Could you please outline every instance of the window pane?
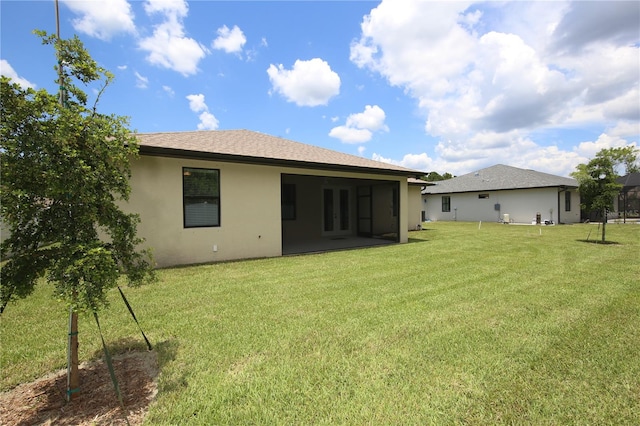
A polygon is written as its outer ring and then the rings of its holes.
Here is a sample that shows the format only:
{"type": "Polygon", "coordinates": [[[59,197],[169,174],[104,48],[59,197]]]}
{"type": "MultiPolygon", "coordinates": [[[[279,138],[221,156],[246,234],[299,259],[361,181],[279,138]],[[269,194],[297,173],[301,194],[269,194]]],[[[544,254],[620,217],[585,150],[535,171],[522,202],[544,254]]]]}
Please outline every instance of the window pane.
{"type": "Polygon", "coordinates": [[[215,226],[219,224],[218,211],[218,203],[216,199],[196,200],[185,198],[185,227],[194,227],[215,226]]]}
{"type": "Polygon", "coordinates": [[[450,196],[442,196],[442,212],[450,212],[450,196]]]}
{"type": "Polygon", "coordinates": [[[183,172],[184,182],[184,196],[219,196],[218,174],[220,171],[211,169],[199,169],[185,168],[183,172]]]}
{"type": "Polygon", "coordinates": [[[201,227],[220,226],[219,174],[219,170],[211,169],[183,168],[183,193],[184,227],[201,227]]]}

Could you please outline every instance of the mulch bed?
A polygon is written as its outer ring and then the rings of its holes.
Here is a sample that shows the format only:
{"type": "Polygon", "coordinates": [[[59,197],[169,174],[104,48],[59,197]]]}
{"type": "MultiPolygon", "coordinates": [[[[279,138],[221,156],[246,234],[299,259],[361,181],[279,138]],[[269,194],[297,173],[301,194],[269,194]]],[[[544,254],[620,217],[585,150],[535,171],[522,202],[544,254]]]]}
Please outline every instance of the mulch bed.
{"type": "MultiPolygon", "coordinates": [[[[0,425],[126,425],[125,414],[120,405],[106,365],[103,361],[80,364],[80,374],[81,392],[70,402],[66,402],[66,370],[59,371],[30,383],[22,384],[13,389],[0,394],[0,425]]],[[[126,410],[126,418],[130,425],[141,425],[150,405],[157,392],[157,384],[158,366],[156,353],[151,351],[130,352],[112,357],[114,368],[126,410]]]]}

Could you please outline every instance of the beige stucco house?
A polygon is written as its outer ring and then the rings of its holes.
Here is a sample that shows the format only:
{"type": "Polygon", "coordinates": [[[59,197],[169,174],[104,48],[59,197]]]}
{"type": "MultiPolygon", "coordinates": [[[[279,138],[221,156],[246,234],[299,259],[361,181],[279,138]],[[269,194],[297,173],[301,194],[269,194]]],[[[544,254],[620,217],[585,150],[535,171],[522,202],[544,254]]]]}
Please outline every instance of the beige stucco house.
{"type": "Polygon", "coordinates": [[[423,190],[423,207],[425,219],[433,221],[483,221],[525,223],[576,223],[580,221],[580,197],[578,191],[579,183],[574,179],[500,164],[447,180],[437,182],[423,190]]]}
{"type": "Polygon", "coordinates": [[[138,134],[140,157],[132,162],[131,193],[126,209],[141,216],[138,233],[153,250],[155,260],[160,267],[238,259],[279,256],[287,254],[390,243],[405,243],[420,211],[413,200],[412,205],[417,211],[410,215],[408,178],[421,176],[422,172],[308,145],[261,133],[244,130],[226,130],[138,134]]]}

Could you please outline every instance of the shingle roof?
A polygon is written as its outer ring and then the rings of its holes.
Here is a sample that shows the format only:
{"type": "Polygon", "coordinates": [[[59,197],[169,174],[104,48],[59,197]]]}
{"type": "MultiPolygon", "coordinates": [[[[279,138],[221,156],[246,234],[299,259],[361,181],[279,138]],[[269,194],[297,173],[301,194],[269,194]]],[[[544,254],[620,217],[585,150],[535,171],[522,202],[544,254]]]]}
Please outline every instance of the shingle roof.
{"type": "Polygon", "coordinates": [[[631,173],[616,179],[616,183],[617,182],[621,184],[625,187],[631,187],[640,186],[640,173],[631,173]]]}
{"type": "Polygon", "coordinates": [[[450,179],[436,182],[436,185],[427,187],[423,192],[425,194],[434,194],[502,190],[525,189],[551,187],[558,187],[562,186],[566,187],[577,188],[579,185],[575,179],[563,177],[545,173],[498,164],[481,170],[450,179]]]}
{"type": "Polygon", "coordinates": [[[423,175],[423,172],[347,154],[249,130],[214,130],[210,131],[201,131],[146,133],[137,134],[141,154],[205,158],[229,161],[265,164],[276,164],[286,166],[340,170],[364,171],[388,174],[415,176],[423,175]]]}

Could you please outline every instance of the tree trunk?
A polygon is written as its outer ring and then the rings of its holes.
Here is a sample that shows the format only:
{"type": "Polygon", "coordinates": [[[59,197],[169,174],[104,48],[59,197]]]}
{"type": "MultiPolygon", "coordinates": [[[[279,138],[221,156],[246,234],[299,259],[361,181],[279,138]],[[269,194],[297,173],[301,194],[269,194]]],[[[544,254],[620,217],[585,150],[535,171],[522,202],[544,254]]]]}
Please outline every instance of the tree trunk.
{"type": "Polygon", "coordinates": [[[69,354],[68,359],[67,396],[68,401],[77,398],[80,389],[79,364],[78,350],[79,346],[78,337],[78,316],[77,312],[70,312],[69,335],[69,349],[68,347],[69,354]]]}
{"type": "Polygon", "coordinates": [[[602,243],[606,242],[605,241],[605,229],[607,221],[607,210],[606,207],[603,211],[602,231],[602,243]]]}

